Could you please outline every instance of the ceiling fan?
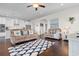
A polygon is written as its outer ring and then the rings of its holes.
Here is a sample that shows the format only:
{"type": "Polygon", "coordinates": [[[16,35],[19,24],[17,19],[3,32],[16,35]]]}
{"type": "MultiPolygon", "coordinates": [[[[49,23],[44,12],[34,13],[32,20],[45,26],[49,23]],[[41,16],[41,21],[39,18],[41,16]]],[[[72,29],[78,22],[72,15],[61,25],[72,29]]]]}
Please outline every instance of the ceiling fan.
{"type": "Polygon", "coordinates": [[[36,3],[31,4],[33,5],[28,5],[27,8],[32,7],[34,7],[37,12],[38,8],[39,7],[45,8],[45,5],[40,4],[36,3]]]}

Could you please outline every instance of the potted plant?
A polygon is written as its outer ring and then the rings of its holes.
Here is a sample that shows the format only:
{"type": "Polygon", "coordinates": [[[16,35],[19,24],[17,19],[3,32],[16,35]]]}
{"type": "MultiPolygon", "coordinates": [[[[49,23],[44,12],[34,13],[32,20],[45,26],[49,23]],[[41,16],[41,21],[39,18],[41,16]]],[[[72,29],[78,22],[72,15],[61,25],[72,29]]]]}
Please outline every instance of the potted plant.
{"type": "Polygon", "coordinates": [[[74,18],[74,17],[69,17],[69,20],[72,25],[75,19],[74,18]]]}

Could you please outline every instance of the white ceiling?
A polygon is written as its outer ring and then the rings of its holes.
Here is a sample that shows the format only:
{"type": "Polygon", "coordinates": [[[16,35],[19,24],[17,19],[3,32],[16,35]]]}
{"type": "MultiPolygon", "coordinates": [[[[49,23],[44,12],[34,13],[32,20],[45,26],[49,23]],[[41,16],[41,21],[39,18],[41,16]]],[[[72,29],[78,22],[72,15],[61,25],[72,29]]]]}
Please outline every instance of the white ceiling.
{"type": "Polygon", "coordinates": [[[28,8],[26,7],[31,4],[27,3],[0,3],[0,16],[6,16],[16,18],[18,18],[26,20],[31,20],[45,16],[52,13],[58,12],[64,9],[72,7],[79,6],[79,4],[77,3],[64,3],[64,4],[62,7],[60,3],[45,3],[46,8],[39,8],[38,11],[34,11],[36,10],[32,7],[28,8]]]}

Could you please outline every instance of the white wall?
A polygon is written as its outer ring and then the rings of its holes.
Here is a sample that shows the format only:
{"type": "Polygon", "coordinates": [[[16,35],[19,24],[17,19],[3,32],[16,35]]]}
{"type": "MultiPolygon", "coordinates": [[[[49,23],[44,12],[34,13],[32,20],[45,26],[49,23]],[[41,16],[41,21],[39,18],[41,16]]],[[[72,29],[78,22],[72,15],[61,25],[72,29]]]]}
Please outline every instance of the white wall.
{"type": "Polygon", "coordinates": [[[17,19],[6,18],[6,27],[10,27],[8,28],[10,29],[14,28],[12,29],[17,28],[23,28],[25,26],[25,22],[23,20],[17,19]],[[20,25],[16,26],[14,24],[15,21],[18,25],[19,24],[20,25]]]}
{"type": "MultiPolygon", "coordinates": [[[[0,17],[0,24],[6,24],[4,25],[10,29],[16,29],[14,28],[19,29],[20,29],[24,27],[25,27],[26,24],[30,24],[30,22],[22,20],[23,19],[17,19],[13,18],[15,19],[11,18],[5,17],[0,17]],[[17,26],[14,26],[14,22],[15,22],[20,25],[17,26]]],[[[0,33],[1,38],[3,36],[5,36],[6,40],[8,38],[10,38],[10,30],[2,33],[0,33]]]]}
{"type": "Polygon", "coordinates": [[[62,11],[49,15],[38,19],[36,19],[31,22],[35,23],[39,23],[40,20],[46,19],[48,22],[48,30],[50,27],[49,22],[51,19],[55,19],[58,18],[59,20],[59,26],[61,29],[66,27],[66,28],[70,27],[69,30],[70,34],[72,31],[72,33],[77,32],[79,32],[79,26],[78,28],[79,24],[78,25],[79,21],[79,6],[75,6],[77,7],[74,7],[62,10],[62,11]],[[71,25],[69,21],[68,22],[69,18],[70,17],[75,17],[75,19],[74,24],[71,25]]]}

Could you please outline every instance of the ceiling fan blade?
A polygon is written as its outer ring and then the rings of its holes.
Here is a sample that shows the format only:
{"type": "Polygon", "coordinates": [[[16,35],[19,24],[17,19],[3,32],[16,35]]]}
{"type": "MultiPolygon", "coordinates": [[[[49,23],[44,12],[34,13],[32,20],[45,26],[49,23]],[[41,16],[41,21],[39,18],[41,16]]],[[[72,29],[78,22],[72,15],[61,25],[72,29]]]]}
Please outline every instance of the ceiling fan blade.
{"type": "Polygon", "coordinates": [[[35,8],[36,12],[38,9],[39,8],[35,8]]]}
{"type": "Polygon", "coordinates": [[[26,7],[31,7],[33,5],[30,5],[26,7]]]}
{"type": "Polygon", "coordinates": [[[45,8],[45,6],[43,5],[39,5],[39,7],[41,7],[45,8]]]}

